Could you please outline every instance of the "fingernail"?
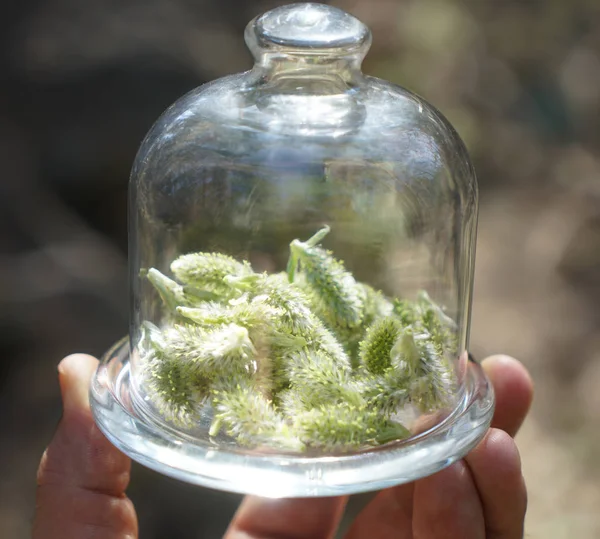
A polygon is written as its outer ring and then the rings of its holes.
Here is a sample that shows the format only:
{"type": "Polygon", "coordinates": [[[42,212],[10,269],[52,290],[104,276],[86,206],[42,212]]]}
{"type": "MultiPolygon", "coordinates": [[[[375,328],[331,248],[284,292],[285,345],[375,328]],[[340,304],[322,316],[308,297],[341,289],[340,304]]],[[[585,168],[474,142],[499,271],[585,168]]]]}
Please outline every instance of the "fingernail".
{"type": "Polygon", "coordinates": [[[91,356],[83,354],[74,354],[64,358],[58,365],[59,379],[64,410],[66,414],[72,411],[79,411],[89,409],[89,395],[88,395],[91,378],[98,364],[97,360],[91,356]]]}

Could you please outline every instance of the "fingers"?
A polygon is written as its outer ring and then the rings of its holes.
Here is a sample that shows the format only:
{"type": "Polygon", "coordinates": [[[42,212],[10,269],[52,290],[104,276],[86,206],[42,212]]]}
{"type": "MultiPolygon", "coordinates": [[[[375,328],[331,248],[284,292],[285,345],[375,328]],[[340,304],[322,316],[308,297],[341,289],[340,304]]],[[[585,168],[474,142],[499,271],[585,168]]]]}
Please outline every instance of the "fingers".
{"type": "Polygon", "coordinates": [[[413,527],[413,539],[436,539],[440,538],[451,539],[486,539],[484,517],[482,507],[477,490],[468,466],[463,461],[459,461],[440,472],[416,482],[414,492],[413,527]]]}
{"type": "MultiPolygon", "coordinates": [[[[440,537],[467,539],[484,539],[487,525],[493,539],[512,539],[524,523],[524,490],[516,448],[508,436],[500,430],[493,429],[468,459],[469,465],[463,460],[434,475],[412,484],[400,486],[380,492],[358,517],[347,534],[348,539],[372,539],[392,537],[399,539],[436,539],[440,537]],[[503,512],[500,500],[512,492],[517,493],[512,503],[506,504],[503,512]],[[500,464],[491,474],[496,458],[500,464]],[[501,519],[511,519],[501,528],[501,519]],[[495,489],[491,487],[495,483],[499,486],[495,489]]],[[[335,498],[298,500],[262,500],[258,498],[247,498],[240,508],[227,535],[226,539],[277,538],[332,538],[341,516],[345,502],[335,498]]],[[[493,426],[513,436],[517,433],[531,405],[533,390],[531,378],[524,367],[516,360],[506,356],[493,356],[483,361],[483,366],[495,389],[496,405],[493,426]]]]}
{"type": "MultiPolygon", "coordinates": [[[[375,498],[356,519],[347,535],[347,539],[374,539],[392,537],[399,539],[412,538],[413,502],[415,507],[415,513],[423,514],[419,505],[429,503],[423,496],[423,488],[421,488],[419,498],[414,498],[414,489],[412,485],[403,485],[382,491],[375,498]]],[[[512,436],[518,431],[531,405],[533,390],[531,378],[525,368],[516,360],[507,356],[491,356],[483,361],[482,365],[490,379],[496,393],[496,406],[492,426],[503,430],[512,436]]],[[[474,453],[476,459],[481,453],[487,454],[479,446],[474,453]]],[[[435,481],[442,480],[433,475],[435,481]]],[[[495,476],[500,483],[501,476],[495,476]]],[[[481,466],[476,471],[481,474],[481,466]]],[[[431,485],[430,480],[426,485],[431,485]]],[[[442,479],[447,481],[447,477],[442,479]]]]}
{"type": "Polygon", "coordinates": [[[512,438],[504,431],[497,429],[491,429],[481,443],[465,459],[470,469],[481,500],[484,515],[487,534],[486,539],[522,539],[524,523],[527,504],[527,497],[524,479],[522,475],[520,457],[516,446],[512,438]]]}
{"type": "Polygon", "coordinates": [[[93,357],[83,354],[73,354],[63,359],[58,366],[59,382],[61,393],[63,408],[63,416],[69,417],[73,415],[78,415],[82,414],[87,415],[91,413],[89,409],[89,383],[98,365],[98,361],[93,357]]]}
{"type": "Polygon", "coordinates": [[[514,437],[522,424],[530,408],[533,397],[533,382],[528,372],[520,362],[508,356],[496,355],[485,359],[481,364],[491,381],[496,395],[496,406],[492,426],[503,430],[514,437]]]}
{"type": "Polygon", "coordinates": [[[522,476],[520,460],[516,446],[511,437],[515,435],[522,424],[529,410],[533,395],[532,381],[526,369],[516,360],[507,356],[493,356],[483,361],[483,366],[493,385],[496,395],[496,407],[491,429],[480,444],[463,460],[437,474],[419,481],[415,484],[413,518],[414,539],[433,539],[440,537],[474,539],[518,539],[522,537],[527,502],[525,484],[522,476]]]}
{"type": "Polygon", "coordinates": [[[436,539],[440,537],[468,539],[522,539],[527,500],[525,485],[521,471],[521,463],[515,443],[506,432],[499,429],[491,429],[481,443],[465,459],[438,473],[415,483],[412,498],[409,490],[412,485],[403,485],[381,492],[357,519],[348,534],[347,539],[375,539],[391,537],[398,539],[436,539]],[[391,501],[395,496],[398,502],[395,507],[391,501]]]}
{"type": "Polygon", "coordinates": [[[347,498],[321,498],[287,499],[272,500],[255,497],[247,497],[240,506],[226,534],[224,539],[329,539],[334,537],[346,504],[347,498]]]}
{"type": "Polygon", "coordinates": [[[123,494],[129,482],[130,460],[116,449],[102,434],[95,425],[90,411],[88,393],[91,378],[97,365],[97,360],[87,355],[75,355],[65,358],[59,365],[59,379],[63,403],[63,415],[54,437],[43,456],[39,468],[34,539],[62,539],[96,537],[121,539],[137,537],[137,522],[135,512],[131,503],[123,494]]]}
{"type": "Polygon", "coordinates": [[[367,506],[353,523],[345,537],[347,539],[412,539],[412,522],[414,482],[381,491],[376,496],[367,506]]]}
{"type": "Polygon", "coordinates": [[[43,456],[38,479],[41,485],[50,484],[67,485],[117,496],[123,494],[129,480],[130,460],[113,446],[97,428],[91,414],[88,395],[91,378],[97,366],[97,360],[87,355],[74,355],[66,358],[59,365],[59,379],[63,403],[63,416],[53,440],[43,456]]]}
{"type": "Polygon", "coordinates": [[[33,530],[32,539],[133,539],[138,538],[135,511],[130,500],[125,497],[116,497],[68,486],[54,487],[39,487],[36,499],[36,512],[33,530]]]}

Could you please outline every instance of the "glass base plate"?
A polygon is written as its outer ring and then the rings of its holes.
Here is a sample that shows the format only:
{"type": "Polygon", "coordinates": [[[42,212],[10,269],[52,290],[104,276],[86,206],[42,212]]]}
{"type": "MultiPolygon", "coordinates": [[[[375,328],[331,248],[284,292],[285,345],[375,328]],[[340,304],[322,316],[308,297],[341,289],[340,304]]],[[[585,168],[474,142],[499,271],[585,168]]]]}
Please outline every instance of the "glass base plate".
{"type": "Polygon", "coordinates": [[[137,462],[158,472],[186,482],[226,491],[274,498],[295,497],[335,496],[377,490],[416,480],[435,473],[466,455],[482,438],[489,427],[494,409],[493,389],[479,364],[470,360],[467,364],[464,393],[456,408],[440,423],[410,439],[347,455],[314,457],[256,454],[251,451],[229,450],[191,439],[150,420],[147,415],[140,414],[136,408],[131,384],[128,340],[124,339],[115,345],[103,358],[92,381],[90,393],[91,406],[97,425],[114,445],[137,462]]]}

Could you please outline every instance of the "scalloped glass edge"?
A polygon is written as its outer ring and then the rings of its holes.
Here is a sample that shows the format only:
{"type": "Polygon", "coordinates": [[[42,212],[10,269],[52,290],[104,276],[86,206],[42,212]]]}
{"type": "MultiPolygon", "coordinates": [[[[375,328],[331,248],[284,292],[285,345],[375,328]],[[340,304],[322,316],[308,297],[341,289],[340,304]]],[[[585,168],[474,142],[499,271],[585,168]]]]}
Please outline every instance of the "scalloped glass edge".
{"type": "Polygon", "coordinates": [[[90,404],[96,424],[113,445],[137,462],[160,473],[189,483],[225,491],[273,498],[337,496],[377,490],[413,481],[435,473],[463,457],[483,438],[491,423],[495,402],[493,388],[480,365],[472,361],[467,362],[464,391],[455,409],[440,423],[412,438],[354,454],[335,456],[311,457],[288,455],[253,454],[249,451],[233,451],[192,442],[172,429],[166,429],[138,412],[133,403],[129,363],[129,339],[125,338],[113,346],[103,357],[93,378],[90,389],[90,404]]]}

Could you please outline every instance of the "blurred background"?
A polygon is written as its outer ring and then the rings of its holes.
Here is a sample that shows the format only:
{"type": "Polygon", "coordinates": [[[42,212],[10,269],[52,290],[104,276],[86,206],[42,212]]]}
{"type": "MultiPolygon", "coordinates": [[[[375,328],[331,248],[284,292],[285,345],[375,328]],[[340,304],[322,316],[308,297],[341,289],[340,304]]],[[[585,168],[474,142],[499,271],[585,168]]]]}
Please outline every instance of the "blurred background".
{"type": "MultiPolygon", "coordinates": [[[[531,417],[518,438],[529,488],[528,538],[600,538],[600,96],[600,2],[596,0],[352,0],[334,2],[369,24],[375,38],[364,71],[406,86],[436,105],[455,125],[471,151],[481,184],[481,203],[471,349],[479,357],[502,351],[520,358],[533,374],[537,393],[531,417]]],[[[32,520],[37,462],[61,414],[55,367],[62,356],[77,351],[100,355],[127,331],[126,234],[126,193],[129,170],[139,143],[157,116],[179,96],[204,82],[252,66],[242,38],[245,24],[255,15],[284,2],[227,0],[4,0],[0,28],[0,423],[4,431],[0,439],[0,537],[28,538],[32,520]]],[[[135,466],[130,494],[139,511],[143,539],[220,538],[240,498],[188,486],[135,466]]]]}

